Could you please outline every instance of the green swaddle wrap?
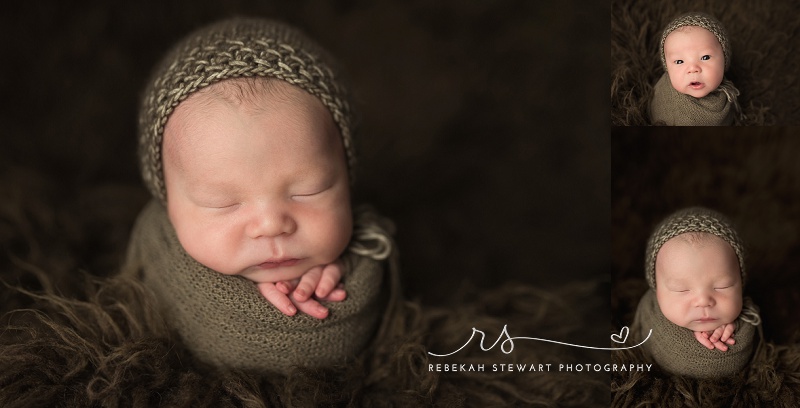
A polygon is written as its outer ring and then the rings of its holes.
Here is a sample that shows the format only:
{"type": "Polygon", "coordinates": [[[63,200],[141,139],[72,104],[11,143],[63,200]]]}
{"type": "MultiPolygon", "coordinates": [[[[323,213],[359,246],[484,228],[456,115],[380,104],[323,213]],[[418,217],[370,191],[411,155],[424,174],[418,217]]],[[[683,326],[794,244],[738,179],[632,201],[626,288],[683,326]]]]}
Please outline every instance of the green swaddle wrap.
{"type": "Polygon", "coordinates": [[[671,84],[668,74],[664,73],[656,84],[654,90],[654,96],[650,106],[651,119],[657,124],[663,124],[671,126],[725,126],[733,124],[737,108],[736,98],[739,93],[730,81],[724,80],[718,89],[701,98],[696,98],[692,96],[678,92],[671,84]]]}
{"type": "Polygon", "coordinates": [[[670,373],[695,378],[718,378],[734,375],[742,371],[749,362],[758,339],[755,335],[759,322],[757,310],[748,297],[744,300],[742,312],[736,322],[736,329],[734,333],[735,345],[730,345],[728,351],[710,350],[697,341],[692,331],[669,321],[660,310],[654,290],[649,288],[639,303],[632,327],[633,334],[640,341],[646,337],[652,328],[652,335],[642,346],[661,368],[670,373]]]}
{"type": "Polygon", "coordinates": [[[355,213],[353,238],[343,258],[345,265],[344,285],[348,296],[344,301],[326,303],[331,312],[328,318],[320,320],[301,313],[292,317],[284,315],[261,295],[254,283],[241,277],[220,274],[198,263],[184,251],[169,220],[165,207],[158,200],[152,200],[141,213],[133,231],[127,260],[122,273],[132,274],[143,281],[155,293],[160,309],[186,345],[199,359],[216,366],[261,371],[285,372],[295,365],[314,367],[341,364],[364,349],[375,336],[381,323],[386,324],[398,299],[397,268],[384,262],[394,250],[391,238],[391,223],[368,210],[361,210],[355,213]]]}

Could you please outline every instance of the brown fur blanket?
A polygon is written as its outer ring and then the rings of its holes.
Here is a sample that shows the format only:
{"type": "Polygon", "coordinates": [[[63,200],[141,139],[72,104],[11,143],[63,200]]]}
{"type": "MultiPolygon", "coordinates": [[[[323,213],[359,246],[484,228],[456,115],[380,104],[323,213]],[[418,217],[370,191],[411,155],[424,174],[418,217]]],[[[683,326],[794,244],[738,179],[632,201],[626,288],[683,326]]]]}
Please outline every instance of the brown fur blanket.
{"type": "Polygon", "coordinates": [[[511,285],[482,294],[456,309],[426,308],[410,301],[403,304],[385,342],[373,344],[354,360],[339,366],[291,369],[286,375],[211,368],[190,354],[154,309],[154,295],[136,280],[119,279],[104,280],[76,274],[75,279],[84,282],[79,298],[7,288],[1,293],[29,306],[4,315],[0,335],[0,404],[4,407],[168,406],[247,407],[284,406],[318,407],[323,406],[509,406],[517,404],[528,406],[606,406],[608,377],[606,373],[548,372],[490,372],[493,363],[583,363],[603,360],[603,354],[584,353],[563,346],[540,343],[515,345],[515,351],[507,356],[497,352],[485,353],[475,344],[458,354],[457,361],[429,356],[427,350],[441,353],[459,349],[474,326],[497,332],[504,323],[518,331],[559,339],[574,337],[586,323],[569,304],[597,295],[593,285],[572,285],[557,292],[545,292],[530,287],[511,285]],[[486,364],[486,372],[441,372],[430,368],[432,364],[448,363],[486,364]]]}
{"type": "Polygon", "coordinates": [[[744,0],[704,0],[696,1],[684,0],[652,2],[629,0],[613,0],[611,14],[611,125],[616,126],[639,126],[652,124],[648,111],[654,87],[663,73],[659,53],[659,44],[662,31],[667,23],[680,14],[692,11],[706,12],[718,18],[726,28],[732,45],[732,61],[726,76],[734,82],[741,93],[738,100],[747,119],[736,121],[736,125],[800,125],[800,93],[796,92],[800,81],[800,43],[796,40],[800,27],[797,3],[790,0],[769,0],[756,3],[744,0]]]}
{"type": "MultiPolygon", "coordinates": [[[[649,372],[639,372],[635,371],[615,373],[612,380],[612,407],[641,407],[645,406],[664,407],[795,407],[800,403],[800,346],[796,345],[791,346],[763,343],[751,361],[748,367],[735,375],[714,379],[699,379],[667,373],[656,366],[649,372]]],[[[612,360],[616,363],[631,364],[651,361],[643,354],[641,349],[612,352],[612,360]]]]}

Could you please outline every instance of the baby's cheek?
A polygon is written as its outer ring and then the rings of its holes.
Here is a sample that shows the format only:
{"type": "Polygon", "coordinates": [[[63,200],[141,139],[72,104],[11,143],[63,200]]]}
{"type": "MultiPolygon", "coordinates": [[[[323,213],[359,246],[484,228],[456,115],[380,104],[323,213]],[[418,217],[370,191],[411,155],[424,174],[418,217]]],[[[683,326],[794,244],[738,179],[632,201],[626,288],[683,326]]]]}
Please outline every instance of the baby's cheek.
{"type": "Polygon", "coordinates": [[[679,299],[675,299],[670,295],[662,293],[658,293],[657,300],[661,311],[665,318],[674,324],[684,327],[689,324],[689,320],[687,320],[688,312],[681,301],[679,299]]]}
{"type": "Polygon", "coordinates": [[[329,263],[339,258],[346,249],[349,243],[352,234],[349,229],[339,223],[331,226],[324,235],[327,237],[318,243],[319,251],[329,263]]]}
{"type": "Polygon", "coordinates": [[[199,263],[215,271],[229,275],[239,273],[236,267],[235,251],[231,251],[231,244],[230,240],[223,231],[216,231],[202,228],[202,224],[194,224],[192,228],[184,229],[178,236],[180,242],[187,254],[199,263]]]}
{"type": "Polygon", "coordinates": [[[686,323],[680,318],[683,317],[679,314],[674,312],[674,310],[669,308],[662,308],[662,314],[664,314],[665,318],[674,324],[681,326],[682,326],[686,323]]]}
{"type": "Polygon", "coordinates": [[[668,77],[670,81],[670,85],[675,89],[679,91],[681,90],[677,86],[679,82],[678,80],[678,76],[674,71],[674,69],[668,69],[667,72],[668,77]]]}

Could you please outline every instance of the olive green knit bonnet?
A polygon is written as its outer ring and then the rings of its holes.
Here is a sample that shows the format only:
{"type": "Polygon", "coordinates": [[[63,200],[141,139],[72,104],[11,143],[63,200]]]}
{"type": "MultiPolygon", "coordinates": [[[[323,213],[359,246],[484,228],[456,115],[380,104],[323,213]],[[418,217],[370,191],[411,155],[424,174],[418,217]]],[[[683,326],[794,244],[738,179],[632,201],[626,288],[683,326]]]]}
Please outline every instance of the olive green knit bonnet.
{"type": "Polygon", "coordinates": [[[667,36],[678,28],[686,26],[695,26],[703,28],[714,34],[721,45],[724,57],[724,69],[726,72],[730,64],[731,56],[731,47],[725,30],[721,23],[716,19],[708,14],[697,12],[691,12],[682,15],[674,19],[667,25],[662,34],[660,42],[660,55],[663,67],[666,72],[667,67],[664,51],[664,46],[667,36]]]}
{"type": "Polygon", "coordinates": [[[299,87],[318,98],[330,112],[341,134],[350,176],[352,182],[355,156],[352,144],[354,122],[347,94],[331,58],[322,48],[297,29],[286,24],[269,20],[249,18],[232,18],[198,29],[179,41],[157,66],[144,94],[139,117],[139,162],[144,182],[154,197],[166,203],[166,192],[163,173],[162,154],[163,132],[168,119],[177,105],[198,90],[225,79],[248,77],[265,77],[279,79],[299,87]]]}
{"type": "Polygon", "coordinates": [[[645,259],[645,266],[646,278],[650,287],[654,290],[656,286],[655,275],[655,266],[657,254],[664,243],[674,237],[684,233],[699,232],[712,234],[726,241],[733,249],[738,259],[743,286],[746,278],[744,247],[737,233],[732,227],[731,222],[723,215],[710,209],[699,207],[692,207],[677,211],[666,218],[657,226],[648,241],[645,259]]]}

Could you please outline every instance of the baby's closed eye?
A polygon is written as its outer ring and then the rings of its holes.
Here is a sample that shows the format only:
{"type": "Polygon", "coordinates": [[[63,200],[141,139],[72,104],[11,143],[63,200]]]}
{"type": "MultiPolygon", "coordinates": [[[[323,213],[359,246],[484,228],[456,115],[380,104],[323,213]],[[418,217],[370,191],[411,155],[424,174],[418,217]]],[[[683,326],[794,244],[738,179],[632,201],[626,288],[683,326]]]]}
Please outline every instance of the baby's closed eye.
{"type": "Polygon", "coordinates": [[[332,181],[326,181],[321,183],[316,183],[316,185],[306,186],[308,187],[299,188],[295,191],[291,193],[291,198],[294,200],[298,200],[309,199],[314,197],[319,196],[332,189],[335,183],[332,181]]]}
{"type": "Polygon", "coordinates": [[[194,200],[197,206],[212,210],[230,210],[238,207],[241,203],[237,201],[233,200],[225,199],[204,199],[200,200],[194,200]]]}

